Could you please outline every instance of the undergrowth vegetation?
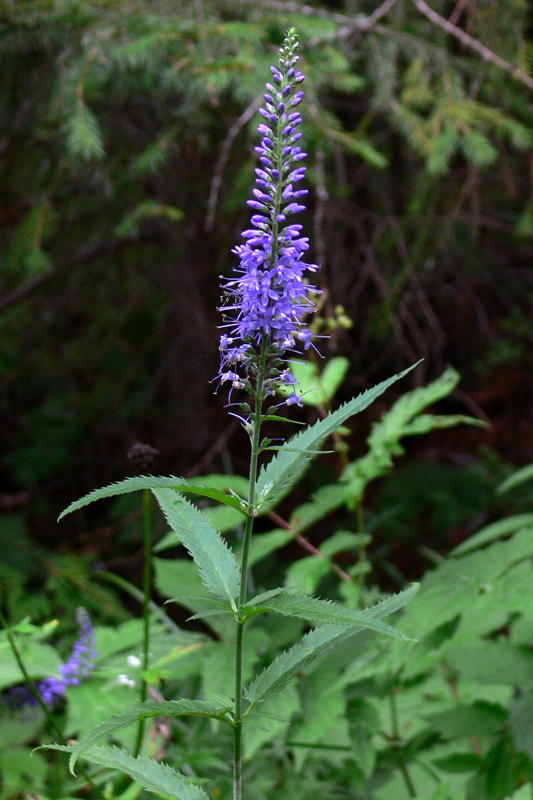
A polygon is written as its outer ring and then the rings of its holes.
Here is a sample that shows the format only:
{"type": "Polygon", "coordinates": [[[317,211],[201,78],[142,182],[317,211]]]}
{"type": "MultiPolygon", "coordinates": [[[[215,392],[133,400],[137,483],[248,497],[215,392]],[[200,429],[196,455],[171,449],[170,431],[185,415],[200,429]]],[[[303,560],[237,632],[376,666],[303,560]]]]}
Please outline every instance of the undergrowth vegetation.
{"type": "MultiPolygon", "coordinates": [[[[250,797],[267,799],[274,796],[390,799],[417,797],[438,800],[525,800],[533,795],[533,752],[530,722],[533,705],[532,603],[533,514],[525,511],[531,499],[532,469],[508,477],[492,497],[480,492],[480,482],[463,470],[460,490],[440,482],[441,496],[433,499],[435,514],[466,514],[465,493],[477,498],[470,510],[473,523],[486,503],[513,493],[520,499],[506,506],[518,510],[485,526],[445,556],[427,549],[428,565],[417,593],[408,588],[386,601],[374,578],[388,558],[379,532],[408,522],[413,492],[423,490],[423,475],[414,482],[412,468],[391,473],[393,457],[401,456],[408,436],[477,421],[470,418],[434,415],[427,407],[453,390],[459,377],[450,370],[428,387],[404,394],[373,427],[363,457],[346,463],[335,482],[322,485],[285,519],[282,500],[263,509],[265,528],[252,542],[249,560],[257,608],[271,613],[254,614],[246,640],[243,668],[244,680],[256,687],[263,670],[295,645],[323,609],[306,610],[296,601],[318,593],[358,615],[391,602],[389,613],[410,601],[393,619],[399,638],[382,637],[361,615],[361,632],[311,660],[312,647],[296,661],[292,682],[283,681],[264,703],[246,734],[243,776],[250,797]],[[365,514],[365,491],[380,477],[388,475],[381,492],[383,497],[375,514],[365,514]],[[297,542],[304,555],[295,559],[290,550],[297,542]],[[281,584],[289,594],[276,594],[272,587],[281,584]]],[[[106,769],[91,769],[94,785],[106,797],[138,795],[142,787],[176,797],[196,797],[194,786],[202,786],[210,798],[231,797],[231,735],[226,724],[233,687],[234,632],[231,617],[217,612],[193,561],[183,557],[179,544],[187,541],[182,521],[155,543],[154,578],[159,603],[150,603],[149,667],[143,670],[143,622],[137,619],[118,620],[111,601],[101,606],[101,575],[85,576],[89,590],[79,597],[101,617],[105,608],[114,622],[96,624],[97,657],[90,675],[77,686],[68,686],[53,715],[64,737],[81,742],[73,752],[106,769]],[[177,794],[172,771],[151,774],[148,763],[161,766],[161,759],[193,781],[189,794],[177,794]],[[139,718],[145,720],[142,754],[133,766],[123,748],[133,751],[139,718]],[[202,623],[177,624],[166,598],[202,623]],[[117,781],[113,768],[122,768],[134,779],[128,790],[117,781]],[[142,683],[147,687],[145,706],[137,704],[142,683]]],[[[65,762],[33,749],[38,740],[58,741],[39,706],[20,703],[12,688],[20,684],[21,673],[4,630],[0,650],[3,699],[1,766],[3,798],[31,793],[52,798],[69,798],[86,785],[85,778],[70,775],[65,762]]],[[[206,520],[223,534],[238,556],[242,543],[242,515],[238,508],[208,499],[227,489],[231,499],[246,491],[245,479],[212,474],[191,482],[157,478],[133,478],[93,493],[73,507],[128,491],[153,489],[164,509],[174,492],[198,493],[206,520]]],[[[57,620],[37,626],[27,618],[10,628],[29,677],[36,681],[58,674],[73,634],[57,620]]],[[[13,617],[33,610],[15,590],[11,595],[13,617]]],[[[14,568],[3,575],[13,589],[21,576],[14,568]]],[[[390,571],[401,589],[402,577],[390,562],[390,571]]],[[[123,588],[138,597],[140,593],[123,581],[123,588]]],[[[328,402],[338,387],[332,382],[328,402]]],[[[194,506],[179,504],[192,515],[194,506]]]]}

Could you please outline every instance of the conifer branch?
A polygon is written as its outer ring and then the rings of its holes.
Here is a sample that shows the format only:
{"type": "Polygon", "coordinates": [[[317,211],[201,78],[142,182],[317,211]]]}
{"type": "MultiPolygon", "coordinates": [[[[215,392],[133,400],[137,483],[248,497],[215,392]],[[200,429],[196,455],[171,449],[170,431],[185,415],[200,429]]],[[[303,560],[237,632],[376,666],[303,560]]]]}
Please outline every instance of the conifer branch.
{"type": "Polygon", "coordinates": [[[424,16],[447,33],[458,39],[464,46],[474,50],[481,55],[484,60],[488,61],[511,75],[529,88],[533,90],[533,79],[519,68],[508,62],[493,52],[479,41],[438,14],[428,6],[425,0],[413,0],[414,5],[424,16]]]}
{"type": "MultiPolygon", "coordinates": [[[[356,30],[365,31],[371,28],[393,7],[397,0],[385,0],[371,15],[367,16],[361,14],[353,17],[306,5],[301,5],[296,2],[284,2],[284,0],[262,0],[261,7],[288,13],[297,13],[333,21],[342,26],[335,34],[335,38],[348,36],[356,30]]],[[[309,46],[328,37],[320,36],[309,40],[309,46]]],[[[240,0],[253,5],[257,5],[256,0],[240,0]]]]}

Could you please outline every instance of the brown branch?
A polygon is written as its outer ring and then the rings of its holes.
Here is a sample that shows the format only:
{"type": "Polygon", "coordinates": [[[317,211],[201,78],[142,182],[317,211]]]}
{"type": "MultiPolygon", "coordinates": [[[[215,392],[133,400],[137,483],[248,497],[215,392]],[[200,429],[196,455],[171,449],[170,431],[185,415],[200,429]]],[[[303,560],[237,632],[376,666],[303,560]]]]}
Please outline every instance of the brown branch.
{"type": "Polygon", "coordinates": [[[260,107],[262,100],[262,95],[253,101],[231,127],[223,143],[218,161],[216,165],[208,201],[208,209],[205,224],[205,230],[209,232],[213,228],[216,210],[223,172],[228,160],[231,148],[236,137],[241,130],[252,117],[260,107]]]}
{"type": "MultiPolygon", "coordinates": [[[[294,534],[295,539],[306,551],[312,555],[323,558],[327,558],[323,553],[300,534],[297,533],[297,530],[274,511],[268,512],[268,516],[282,528],[294,534]]],[[[352,577],[333,562],[328,559],[331,567],[342,580],[349,582],[353,582],[352,577]]]]}
{"type": "Polygon", "coordinates": [[[493,64],[506,72],[529,88],[533,90],[533,79],[517,67],[500,57],[476,39],[441,16],[428,6],[425,0],[413,0],[414,4],[419,11],[421,13],[435,25],[439,27],[447,33],[456,38],[466,47],[476,51],[485,60],[493,64]]]}
{"type": "MultiPolygon", "coordinates": [[[[295,13],[333,21],[342,26],[330,35],[336,38],[345,38],[351,35],[355,31],[368,31],[393,7],[397,0],[385,0],[371,15],[367,16],[361,14],[353,17],[306,5],[301,5],[296,2],[283,2],[283,0],[261,0],[261,8],[294,14],[295,13]]],[[[330,37],[329,35],[322,35],[311,38],[308,43],[310,47],[330,37]]],[[[243,2],[257,6],[257,0],[239,0],[243,2]]]]}
{"type": "Polygon", "coordinates": [[[76,267],[91,260],[101,254],[108,252],[113,252],[117,246],[115,242],[103,242],[85,249],[78,254],[72,259],[59,265],[54,269],[36,276],[0,299],[0,312],[5,310],[32,295],[43,286],[76,267]]]}

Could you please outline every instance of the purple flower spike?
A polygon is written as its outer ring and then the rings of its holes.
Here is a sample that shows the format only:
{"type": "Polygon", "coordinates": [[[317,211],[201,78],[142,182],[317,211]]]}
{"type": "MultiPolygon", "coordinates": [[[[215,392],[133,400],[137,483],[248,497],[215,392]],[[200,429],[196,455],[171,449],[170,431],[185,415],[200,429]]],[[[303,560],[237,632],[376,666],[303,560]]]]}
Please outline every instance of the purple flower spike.
{"type": "MultiPolygon", "coordinates": [[[[35,683],[35,687],[44,703],[52,709],[65,694],[67,686],[80,684],[83,678],[87,678],[94,667],[94,662],[97,656],[95,634],[90,618],[85,609],[80,607],[77,611],[77,619],[80,630],[80,636],[75,644],[73,652],[68,662],[59,667],[61,678],[49,677],[45,678],[35,683]]],[[[7,695],[8,706],[13,709],[17,709],[27,706],[37,707],[39,703],[27,684],[12,688],[7,695]]]]}
{"type": "MultiPolygon", "coordinates": [[[[304,94],[299,87],[305,76],[296,70],[298,43],[295,30],[290,28],[285,38],[277,65],[271,67],[273,83],[266,83],[266,109],[260,109],[262,119],[257,129],[262,137],[261,147],[256,147],[261,167],[256,169],[256,187],[253,191],[254,199],[246,201],[250,207],[262,213],[251,216],[251,228],[243,233],[244,244],[238,245],[232,250],[240,259],[236,277],[227,278],[223,284],[225,302],[221,310],[224,315],[224,327],[229,332],[222,337],[219,382],[230,382],[233,388],[245,388],[253,394],[249,378],[258,376],[260,368],[265,370],[263,396],[270,394],[277,385],[299,386],[288,369],[279,372],[280,357],[299,342],[308,349],[312,334],[305,326],[304,317],[315,309],[310,293],[318,291],[305,280],[306,274],[317,269],[316,265],[304,263],[303,257],[309,246],[309,240],[301,234],[302,225],[286,222],[288,215],[304,211],[306,206],[294,201],[305,196],[307,190],[295,191],[292,185],[304,178],[306,168],[298,164],[307,156],[296,143],[302,135],[295,132],[302,120],[297,110],[288,114],[288,110],[300,104],[304,94]],[[260,352],[266,347],[267,360],[260,363],[260,352]]],[[[293,391],[286,402],[290,405],[301,405],[300,396],[293,391]]]]}
{"type": "Polygon", "coordinates": [[[80,636],[75,644],[73,652],[68,662],[60,667],[62,677],[64,685],[79,685],[81,678],[86,678],[94,667],[94,661],[97,657],[95,633],[89,616],[84,608],[81,607],[77,609],[77,619],[80,630],[80,636]]]}

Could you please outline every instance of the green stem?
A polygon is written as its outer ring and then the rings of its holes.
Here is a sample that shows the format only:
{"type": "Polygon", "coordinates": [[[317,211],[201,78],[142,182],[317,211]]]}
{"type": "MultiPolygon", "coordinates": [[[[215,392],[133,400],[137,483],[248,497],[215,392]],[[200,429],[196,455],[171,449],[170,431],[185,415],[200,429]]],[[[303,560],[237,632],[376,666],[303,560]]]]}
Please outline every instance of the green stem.
{"type": "MultiPolygon", "coordinates": [[[[0,621],[6,632],[11,649],[21,672],[30,690],[43,711],[46,718],[50,726],[58,737],[62,745],[69,745],[53,716],[49,708],[44,701],[33,680],[28,673],[21,654],[12,632],[0,608],[0,621]]],[[[97,786],[96,786],[87,772],[80,764],[78,766],[79,771],[96,796],[102,800],[106,800],[105,796],[97,786]]]]}
{"type": "MultiPolygon", "coordinates": [[[[400,753],[398,754],[400,770],[401,771],[410,797],[415,798],[417,797],[417,793],[408,770],[406,758],[400,753]]],[[[398,745],[400,742],[399,729],[394,686],[390,694],[390,702],[391,718],[393,739],[398,745]]]]}
{"type": "MultiPolygon", "coordinates": [[[[146,702],[148,682],[145,677],[149,667],[150,629],[150,603],[152,568],[152,527],[151,504],[151,492],[148,488],[143,493],[143,534],[144,556],[143,585],[143,674],[141,679],[140,702],[146,702]]],[[[139,722],[136,741],[134,749],[134,757],[138,756],[141,750],[143,738],[145,722],[143,718],[139,722]]]]}
{"type": "Polygon", "coordinates": [[[244,628],[245,622],[241,617],[240,610],[246,601],[247,591],[249,553],[253,527],[255,504],[255,492],[260,444],[262,413],[262,397],[267,355],[267,337],[263,336],[261,346],[259,367],[255,397],[255,406],[252,422],[252,434],[247,511],[242,550],[240,585],[238,604],[235,658],[235,695],[234,718],[234,800],[242,800],[242,755],[243,697],[242,674],[244,628]]]}

